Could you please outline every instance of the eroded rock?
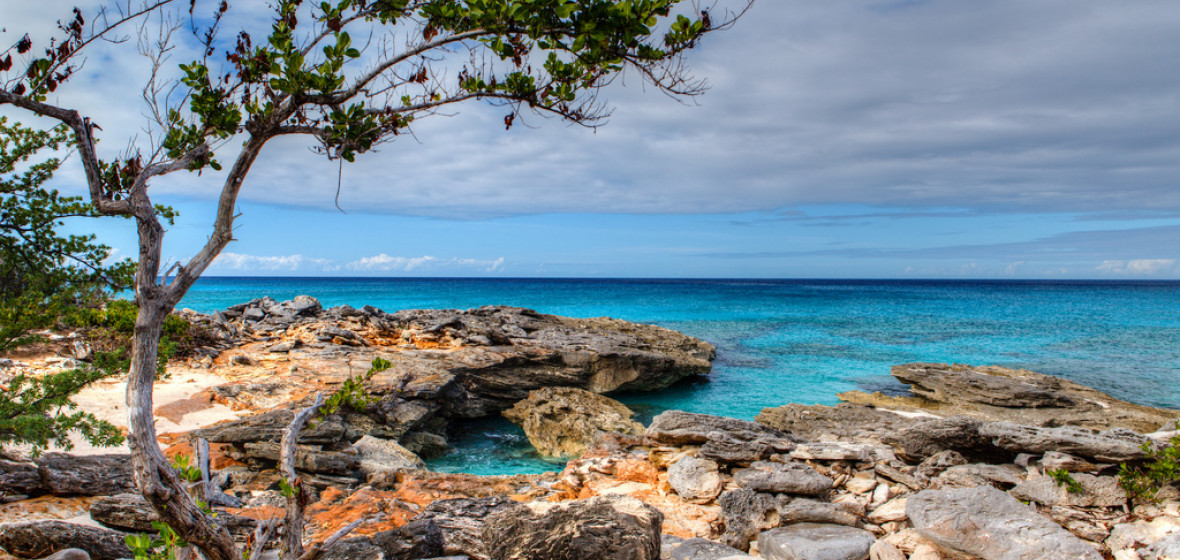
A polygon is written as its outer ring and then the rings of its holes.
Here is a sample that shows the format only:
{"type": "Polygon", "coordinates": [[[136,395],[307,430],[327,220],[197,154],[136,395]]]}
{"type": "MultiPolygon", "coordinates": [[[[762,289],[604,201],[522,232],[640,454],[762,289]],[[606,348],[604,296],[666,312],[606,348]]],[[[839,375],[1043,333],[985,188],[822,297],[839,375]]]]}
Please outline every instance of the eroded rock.
{"type": "Polygon", "coordinates": [[[551,457],[577,457],[599,442],[604,434],[613,432],[631,435],[643,435],[643,426],[631,419],[634,413],[625,406],[614,400],[586,390],[568,387],[547,387],[530,392],[528,397],[502,413],[504,417],[523,428],[533,446],[543,455],[551,457]]]}
{"type": "Polygon", "coordinates": [[[500,560],[583,560],[591,558],[606,560],[654,560],[659,557],[660,533],[663,516],[659,511],[630,496],[610,495],[564,503],[533,502],[526,504],[512,504],[489,514],[483,529],[483,538],[490,557],[500,560]]]}

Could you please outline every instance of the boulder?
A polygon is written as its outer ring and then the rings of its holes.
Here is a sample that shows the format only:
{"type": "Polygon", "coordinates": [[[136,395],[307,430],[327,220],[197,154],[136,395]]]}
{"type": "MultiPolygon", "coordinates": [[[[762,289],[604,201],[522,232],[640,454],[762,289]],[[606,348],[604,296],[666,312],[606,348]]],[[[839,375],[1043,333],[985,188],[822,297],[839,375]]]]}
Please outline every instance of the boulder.
{"type": "Polygon", "coordinates": [[[507,498],[498,496],[478,499],[462,498],[435,501],[426,507],[414,520],[429,520],[441,529],[443,538],[443,553],[451,555],[463,555],[476,560],[490,560],[482,535],[485,519],[492,513],[514,502],[507,498]]]}
{"type": "Polygon", "coordinates": [[[767,531],[758,536],[758,547],[762,558],[769,560],[868,560],[870,548],[877,539],[871,533],[861,529],[839,525],[802,523],[767,531]]]}
{"type": "Polygon", "coordinates": [[[131,557],[131,551],[124,542],[125,534],[113,530],[58,521],[30,521],[0,526],[0,547],[14,555],[27,558],[38,558],[67,549],[82,549],[94,560],[112,560],[131,557]]]}
{"type": "Polygon", "coordinates": [[[679,496],[688,499],[713,499],[723,490],[724,482],[720,474],[718,464],[713,461],[687,455],[682,457],[668,467],[668,483],[679,496]]]}
{"type": "Polygon", "coordinates": [[[918,411],[927,411],[946,416],[963,414],[990,421],[1008,421],[1045,427],[1072,426],[1101,430],[1119,427],[1131,429],[1141,433],[1151,432],[1179,417],[1180,411],[1153,408],[1134,404],[1114,398],[1092,388],[1055,377],[1024,370],[1017,370],[993,366],[975,366],[926,363],[911,363],[892,367],[892,375],[900,381],[909,385],[913,396],[895,397],[854,391],[840,394],[841,400],[885,408],[918,411]]]}
{"type": "Polygon", "coordinates": [[[370,435],[366,435],[359,440],[353,443],[352,447],[359,453],[359,469],[366,474],[381,472],[422,469],[427,468],[423,460],[395,441],[377,438],[370,435]]]}
{"type": "Polygon", "coordinates": [[[510,504],[490,514],[485,520],[483,538],[490,557],[499,560],[656,560],[659,556],[661,527],[664,517],[659,511],[629,496],[608,495],[567,503],[534,502],[523,504],[510,504]]]}
{"type": "Polygon", "coordinates": [[[895,433],[884,436],[882,440],[894,446],[900,455],[910,460],[921,461],[945,451],[955,451],[974,459],[996,459],[999,452],[980,436],[979,429],[983,422],[979,420],[963,416],[925,420],[913,424],[895,433]]]}
{"type": "Polygon", "coordinates": [[[523,428],[530,441],[540,454],[551,457],[577,457],[598,443],[605,433],[614,432],[631,435],[643,435],[643,426],[631,419],[634,413],[617,401],[583,389],[567,387],[546,387],[530,392],[528,398],[518,402],[511,408],[503,412],[503,416],[523,428]]]}
{"type": "Polygon", "coordinates": [[[858,516],[847,510],[843,505],[802,498],[794,498],[763,493],[741,488],[723,493],[717,500],[720,510],[720,517],[726,528],[721,540],[726,544],[741,550],[748,550],[751,540],[763,531],[792,523],[818,523],[856,526],[860,520],[858,516]]]}
{"type": "Polygon", "coordinates": [[[778,493],[813,496],[825,493],[833,487],[833,480],[821,474],[805,463],[795,462],[784,463],[763,461],[754,463],[751,467],[735,471],[734,480],[740,486],[759,492],[778,493]]]}
{"type": "Polygon", "coordinates": [[[149,503],[140,494],[132,493],[124,493],[101,498],[92,504],[90,508],[90,515],[92,519],[108,527],[121,530],[145,532],[153,531],[152,522],[159,520],[159,516],[149,503]]]}
{"type": "Polygon", "coordinates": [[[745,555],[742,551],[723,544],[700,538],[691,538],[685,540],[675,547],[667,557],[671,560],[718,560],[729,557],[745,555]]]}
{"type": "Polygon", "coordinates": [[[922,535],[944,548],[988,560],[1024,560],[1036,558],[1052,558],[1062,560],[1099,560],[1103,557],[1093,548],[1053,522],[1040,515],[1007,493],[990,486],[945,490],[925,490],[908,497],[906,511],[909,520],[922,535]]]}

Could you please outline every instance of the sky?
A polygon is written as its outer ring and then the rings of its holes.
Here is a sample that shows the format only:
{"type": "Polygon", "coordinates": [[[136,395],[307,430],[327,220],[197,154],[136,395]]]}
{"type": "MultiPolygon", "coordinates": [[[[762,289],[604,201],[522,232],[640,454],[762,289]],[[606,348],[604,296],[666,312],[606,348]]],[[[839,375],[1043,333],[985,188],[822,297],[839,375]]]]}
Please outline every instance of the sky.
{"type": "MultiPolygon", "coordinates": [[[[350,276],[1180,279],[1180,33],[1180,5],[1173,0],[1110,1],[1100,0],[847,0],[820,2],[761,0],[729,30],[711,35],[687,57],[694,73],[711,85],[705,95],[677,102],[628,74],[602,94],[613,111],[608,123],[593,130],[534,115],[505,132],[504,109],[472,103],[415,123],[413,132],[341,168],[318,157],[299,138],[271,142],[245,182],[234,238],[207,275],[350,276]]],[[[145,107],[139,94],[149,69],[131,41],[97,48],[80,75],[49,100],[88,113],[102,126],[100,154],[114,156],[133,138],[144,144],[145,107]]],[[[175,263],[189,259],[209,236],[220,182],[216,173],[164,177],[151,186],[154,199],[181,212],[165,239],[165,257],[175,263]]],[[[24,29],[49,29],[73,4],[57,1],[0,6],[0,43],[11,44],[24,29]]],[[[122,257],[137,254],[133,224],[121,219],[69,223],[71,230],[94,231],[122,257]]],[[[84,192],[76,159],[62,168],[52,185],[66,193],[84,192]]],[[[261,2],[239,2],[230,9],[231,20],[259,21],[261,2]]],[[[187,46],[181,37],[173,62],[183,62],[187,46]]],[[[712,14],[738,4],[722,0],[712,14]]],[[[29,121],[8,107],[0,113],[29,121]]]]}

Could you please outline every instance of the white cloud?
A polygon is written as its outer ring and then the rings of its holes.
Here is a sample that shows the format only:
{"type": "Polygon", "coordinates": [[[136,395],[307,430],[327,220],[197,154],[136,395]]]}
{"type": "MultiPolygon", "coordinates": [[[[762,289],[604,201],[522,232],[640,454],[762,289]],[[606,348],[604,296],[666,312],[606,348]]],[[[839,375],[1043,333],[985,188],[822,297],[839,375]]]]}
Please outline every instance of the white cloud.
{"type": "Polygon", "coordinates": [[[425,256],[408,258],[406,257],[395,257],[382,253],[382,254],[370,257],[366,257],[349,263],[345,266],[350,269],[358,271],[386,271],[399,270],[408,272],[432,262],[436,260],[434,256],[425,256]]]}
{"type": "Polygon", "coordinates": [[[209,268],[213,271],[226,270],[245,272],[289,272],[315,270],[333,270],[332,260],[309,258],[299,254],[283,256],[264,256],[252,255],[229,252],[222,252],[209,268]]]}
{"type": "Polygon", "coordinates": [[[1119,260],[1106,260],[1095,268],[1100,272],[1111,274],[1135,276],[1156,276],[1178,271],[1176,265],[1177,261],[1173,259],[1138,259],[1129,261],[1119,260]]]}

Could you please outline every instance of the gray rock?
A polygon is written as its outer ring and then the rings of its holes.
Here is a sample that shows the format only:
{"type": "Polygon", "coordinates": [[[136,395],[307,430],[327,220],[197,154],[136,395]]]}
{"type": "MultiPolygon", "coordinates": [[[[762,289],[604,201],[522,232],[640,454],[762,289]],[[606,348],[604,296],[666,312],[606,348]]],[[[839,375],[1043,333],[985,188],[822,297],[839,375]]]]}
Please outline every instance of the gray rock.
{"type": "Polygon", "coordinates": [[[1174,533],[1164,537],[1154,543],[1147,549],[1148,555],[1146,556],[1147,560],[1180,560],[1180,533],[1174,533]]]}
{"type": "Polygon", "coordinates": [[[873,447],[868,445],[844,442],[830,442],[826,443],[801,443],[789,454],[793,458],[799,460],[869,462],[873,460],[873,447]]]}
{"type": "Polygon", "coordinates": [[[776,451],[776,447],[781,448],[786,446],[766,438],[757,438],[750,440],[745,440],[734,437],[725,432],[715,431],[708,434],[709,439],[701,448],[699,452],[702,457],[724,464],[731,465],[736,464],[747,465],[753,462],[770,458],[776,451]]]}
{"type": "Polygon", "coordinates": [[[92,504],[89,511],[92,519],[108,527],[121,530],[146,532],[153,531],[151,523],[159,520],[159,516],[148,502],[140,494],[132,493],[125,493],[101,498],[92,504]]]}
{"type": "Polygon", "coordinates": [[[323,560],[386,560],[383,552],[373,541],[370,536],[356,536],[342,539],[324,550],[319,559],[323,560]]]}
{"type": "Polygon", "coordinates": [[[744,555],[742,551],[726,545],[700,538],[691,538],[684,541],[674,548],[668,558],[672,560],[718,560],[729,557],[744,555]]]}
{"type": "Polygon", "coordinates": [[[0,458],[0,503],[4,502],[3,498],[40,493],[45,490],[37,465],[33,462],[19,461],[11,461],[0,458]]]}
{"type": "Polygon", "coordinates": [[[988,484],[1004,490],[1020,484],[1023,480],[1020,472],[1015,470],[1014,466],[1008,465],[968,464],[950,467],[938,475],[937,480],[943,487],[974,487],[988,484]]]}
{"type": "Polygon", "coordinates": [[[1083,459],[1074,456],[1067,453],[1051,450],[1044,453],[1039,462],[1040,466],[1044,469],[1049,470],[1065,470],[1069,472],[1080,472],[1084,473],[1097,471],[1100,467],[1083,459]]]}
{"type": "Polygon", "coordinates": [[[1062,560],[1099,560],[1103,558],[1094,549],[1058,525],[1040,515],[1008,494],[989,485],[975,488],[944,490],[925,490],[908,497],[906,512],[914,527],[924,536],[944,548],[980,557],[986,560],[1025,560],[1047,558],[1062,560]]]}
{"type": "Polygon", "coordinates": [[[1042,453],[1050,451],[1058,451],[1106,462],[1122,462],[1144,458],[1146,454],[1140,447],[1148,438],[1131,433],[1121,432],[1098,434],[1086,429],[1073,427],[1041,428],[1021,425],[1010,422],[990,422],[979,426],[979,435],[987,440],[993,446],[1014,453],[1024,452],[1033,453],[1042,453]]]}
{"type": "MultiPolygon", "coordinates": [[[[316,447],[297,445],[294,462],[296,469],[304,472],[337,475],[348,475],[354,473],[358,468],[360,462],[356,456],[348,453],[331,451],[324,451],[316,447]]],[[[280,444],[267,442],[252,442],[243,445],[244,457],[276,462],[280,459],[280,444]]]]}
{"type": "Polygon", "coordinates": [[[758,540],[759,551],[762,557],[768,560],[868,560],[870,548],[876,540],[872,534],[865,530],[837,525],[803,523],[782,528],[769,530],[759,535],[758,540]]]}
{"type": "Polygon", "coordinates": [[[90,556],[85,550],[74,548],[68,548],[53,553],[40,560],[91,560],[90,556]]]}
{"type": "Polygon", "coordinates": [[[377,533],[371,536],[373,543],[383,552],[385,560],[417,560],[423,558],[442,556],[444,552],[444,540],[441,528],[431,520],[425,519],[414,519],[405,525],[396,529],[377,533]]]}
{"type": "Polygon", "coordinates": [[[661,525],[664,518],[659,511],[629,496],[610,495],[564,503],[534,502],[526,504],[511,504],[488,515],[482,535],[490,557],[500,560],[653,560],[659,557],[661,525]]]}
{"type": "Polygon", "coordinates": [[[982,421],[964,416],[926,420],[911,425],[895,433],[886,435],[882,439],[896,448],[902,457],[912,460],[924,460],[944,451],[956,451],[972,459],[995,460],[998,452],[986,439],[980,436],[979,431],[982,421]]]}
{"type": "Polygon", "coordinates": [[[1069,492],[1064,485],[1058,485],[1055,480],[1047,476],[1035,477],[1016,486],[1008,492],[1019,500],[1033,502],[1048,506],[1101,507],[1119,507],[1125,505],[1128,499],[1126,492],[1119,484],[1115,477],[1101,477],[1083,473],[1070,475],[1081,487],[1083,492],[1077,493],[1069,492]]]}
{"type": "Polygon", "coordinates": [[[722,537],[722,542],[737,549],[745,551],[749,549],[750,543],[760,532],[779,526],[779,518],[778,511],[781,501],[771,494],[755,492],[749,489],[741,488],[723,493],[717,500],[720,511],[720,518],[726,527],[722,537]]]}
{"type": "Polygon", "coordinates": [[[775,428],[803,441],[818,441],[822,438],[834,436],[842,441],[879,441],[881,436],[897,432],[919,421],[895,413],[857,404],[841,403],[834,406],[790,404],[775,408],[764,409],[754,420],[759,423],[775,428]]]}
{"type": "Polygon", "coordinates": [[[359,467],[361,471],[367,474],[384,471],[392,471],[425,469],[426,465],[423,460],[395,441],[387,440],[366,435],[352,444],[353,448],[357,450],[359,457],[359,467]]]}
{"type": "Polygon", "coordinates": [[[795,462],[783,463],[762,461],[754,463],[751,467],[734,472],[734,481],[741,486],[759,492],[780,493],[800,495],[818,495],[827,492],[833,486],[833,480],[819,473],[813,468],[804,463],[795,462]]]}
{"type": "Polygon", "coordinates": [[[893,397],[854,391],[838,395],[843,400],[898,410],[930,411],[940,415],[968,415],[988,421],[1007,421],[1038,426],[1074,426],[1099,430],[1121,427],[1141,432],[1149,432],[1180,415],[1177,411],[1140,406],[1116,399],[1097,390],[1062,379],[1025,370],[1016,370],[993,366],[978,366],[916,363],[894,366],[891,372],[898,380],[909,385],[913,396],[893,397]]]}
{"type": "Polygon", "coordinates": [[[714,432],[743,441],[758,441],[762,440],[783,442],[784,451],[790,451],[794,447],[792,438],[785,433],[758,423],[723,417],[679,411],[667,411],[654,417],[646,432],[648,438],[660,443],[675,445],[699,445],[710,441],[710,434],[714,432]]]}
{"type": "Polygon", "coordinates": [[[429,520],[441,529],[443,538],[443,554],[464,555],[477,560],[490,560],[482,535],[485,519],[494,512],[516,502],[504,497],[491,497],[476,499],[462,498],[436,501],[427,506],[414,520],[429,520]]]}
{"type": "Polygon", "coordinates": [[[849,526],[857,526],[860,520],[857,515],[847,510],[842,505],[803,498],[795,498],[788,501],[779,500],[780,504],[778,510],[780,524],[803,523],[814,523],[835,524],[849,526]]]}
{"type": "Polygon", "coordinates": [[[35,459],[43,487],[47,492],[57,495],[101,496],[136,491],[130,456],[125,454],[115,454],[84,456],[78,456],[62,453],[46,453],[35,459]]]}
{"type": "Polygon", "coordinates": [[[30,521],[19,523],[0,525],[0,547],[14,555],[27,558],[39,557],[72,548],[84,550],[93,560],[112,560],[131,557],[131,552],[124,542],[125,534],[113,530],[69,523],[62,521],[30,521]]]}
{"type": "Polygon", "coordinates": [[[918,469],[918,473],[928,478],[932,478],[937,476],[949,468],[968,464],[966,458],[956,451],[950,450],[944,450],[928,457],[919,464],[918,469]]]}
{"type": "Polygon", "coordinates": [[[751,540],[763,531],[791,523],[818,523],[856,526],[860,520],[857,516],[840,505],[803,498],[793,498],[757,492],[745,488],[725,492],[716,500],[720,508],[720,517],[726,528],[721,540],[726,544],[740,550],[748,550],[751,540]]]}
{"type": "Polygon", "coordinates": [[[686,499],[711,499],[719,495],[724,486],[718,464],[714,461],[686,455],[668,467],[668,481],[670,485],[677,494],[686,499]]]}
{"type": "Polygon", "coordinates": [[[665,533],[661,535],[661,545],[660,560],[669,560],[674,549],[686,540],[686,539],[665,533]]]}

